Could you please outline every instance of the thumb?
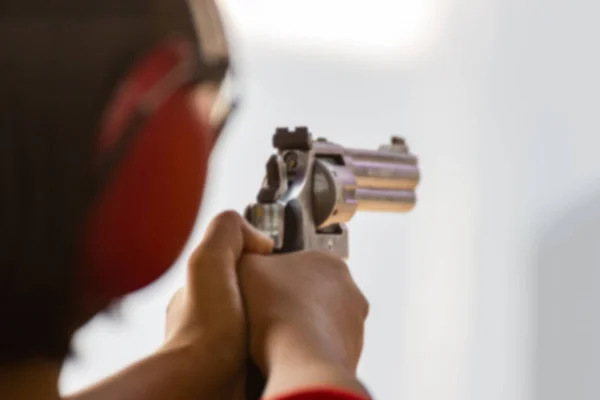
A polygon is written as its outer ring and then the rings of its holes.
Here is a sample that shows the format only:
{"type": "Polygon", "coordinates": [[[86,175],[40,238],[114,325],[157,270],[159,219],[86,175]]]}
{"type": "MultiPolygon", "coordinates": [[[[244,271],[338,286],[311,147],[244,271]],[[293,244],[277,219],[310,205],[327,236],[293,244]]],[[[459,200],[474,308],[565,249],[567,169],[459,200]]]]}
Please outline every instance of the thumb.
{"type": "Polygon", "coordinates": [[[220,297],[219,293],[224,294],[237,289],[236,265],[244,253],[268,254],[272,251],[274,243],[271,239],[250,225],[241,215],[234,211],[227,211],[218,215],[210,224],[203,239],[190,258],[188,273],[188,286],[192,293],[200,293],[210,291],[216,297],[220,297]]]}

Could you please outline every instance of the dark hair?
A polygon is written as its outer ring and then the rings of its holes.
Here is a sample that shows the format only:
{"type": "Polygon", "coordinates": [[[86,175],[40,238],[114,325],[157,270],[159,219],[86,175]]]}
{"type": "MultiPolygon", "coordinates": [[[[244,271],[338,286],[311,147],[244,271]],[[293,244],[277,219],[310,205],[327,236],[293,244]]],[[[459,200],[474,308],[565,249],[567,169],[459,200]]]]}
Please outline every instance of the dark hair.
{"type": "Polygon", "coordinates": [[[102,113],[119,79],[133,60],[147,50],[169,31],[193,29],[186,2],[112,1],[86,2],[74,0],[56,2],[11,0],[2,2],[0,9],[0,318],[0,365],[36,358],[61,359],[68,354],[71,335],[78,321],[78,280],[82,267],[79,255],[83,224],[94,190],[90,161],[94,153],[95,135],[102,113]],[[157,3],[171,4],[172,13],[166,12],[157,3]],[[184,9],[188,20],[180,20],[184,9]]]}

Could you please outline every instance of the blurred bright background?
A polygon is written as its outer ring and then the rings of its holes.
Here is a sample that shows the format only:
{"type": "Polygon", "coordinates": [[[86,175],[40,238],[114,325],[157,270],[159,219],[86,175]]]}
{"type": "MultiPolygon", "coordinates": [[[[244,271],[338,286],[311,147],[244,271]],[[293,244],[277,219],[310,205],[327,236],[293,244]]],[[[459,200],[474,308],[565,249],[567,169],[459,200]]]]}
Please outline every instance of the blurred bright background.
{"type": "MultiPolygon", "coordinates": [[[[600,226],[600,101],[599,2],[584,0],[222,0],[239,58],[244,105],[215,153],[207,199],[185,259],[211,217],[225,209],[241,210],[255,197],[271,147],[271,136],[276,126],[307,125],[315,134],[351,147],[376,148],[394,134],[403,135],[420,159],[423,177],[417,209],[407,215],[359,215],[351,224],[351,268],[372,305],[360,375],[378,400],[596,400],[600,398],[600,226]]],[[[152,352],[162,340],[165,307],[172,293],[185,281],[181,262],[159,282],[126,300],[111,317],[99,317],[82,330],[76,338],[77,359],[66,365],[61,384],[65,394],[81,388],[152,352]]]]}

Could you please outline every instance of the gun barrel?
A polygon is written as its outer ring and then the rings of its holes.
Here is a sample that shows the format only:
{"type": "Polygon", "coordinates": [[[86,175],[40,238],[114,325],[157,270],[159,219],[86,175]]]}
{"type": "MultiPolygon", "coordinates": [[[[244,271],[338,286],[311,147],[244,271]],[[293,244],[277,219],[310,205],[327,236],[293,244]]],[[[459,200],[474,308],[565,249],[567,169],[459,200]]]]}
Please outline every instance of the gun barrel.
{"type": "Polygon", "coordinates": [[[358,188],[356,191],[357,211],[378,212],[408,212],[415,206],[416,200],[415,192],[408,190],[371,189],[365,188],[358,188]]]}
{"type": "Polygon", "coordinates": [[[415,190],[419,183],[420,177],[417,158],[408,152],[405,146],[382,146],[379,150],[347,149],[346,153],[349,161],[349,166],[354,176],[356,184],[356,199],[359,211],[406,212],[413,208],[416,202],[415,190]]]}
{"type": "Polygon", "coordinates": [[[408,152],[405,147],[401,147],[399,152],[396,147],[386,146],[382,146],[379,150],[347,149],[346,154],[348,157],[349,163],[356,180],[357,186],[363,188],[383,189],[406,190],[415,190],[419,182],[419,171],[416,157],[408,152]]]}
{"type": "Polygon", "coordinates": [[[387,189],[398,190],[413,190],[417,187],[419,179],[419,171],[417,165],[407,164],[353,160],[350,166],[355,177],[357,186],[363,188],[387,189]]]}

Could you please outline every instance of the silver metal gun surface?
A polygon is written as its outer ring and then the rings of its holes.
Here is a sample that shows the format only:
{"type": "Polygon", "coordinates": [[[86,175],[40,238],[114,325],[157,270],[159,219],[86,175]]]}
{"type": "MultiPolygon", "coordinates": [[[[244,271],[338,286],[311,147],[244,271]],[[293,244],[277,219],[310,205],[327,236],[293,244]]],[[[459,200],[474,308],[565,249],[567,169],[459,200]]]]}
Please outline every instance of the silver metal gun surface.
{"type": "Polygon", "coordinates": [[[290,252],[302,250],[315,250],[331,252],[345,259],[349,256],[348,229],[346,225],[358,211],[393,212],[409,212],[416,204],[415,190],[421,178],[417,158],[411,154],[404,140],[393,136],[390,143],[373,150],[346,148],[321,138],[314,140],[307,127],[298,127],[293,130],[279,127],[273,137],[273,145],[277,151],[267,162],[265,177],[255,203],[246,208],[246,217],[253,226],[267,234],[275,241],[275,247],[277,252],[290,252]]]}

